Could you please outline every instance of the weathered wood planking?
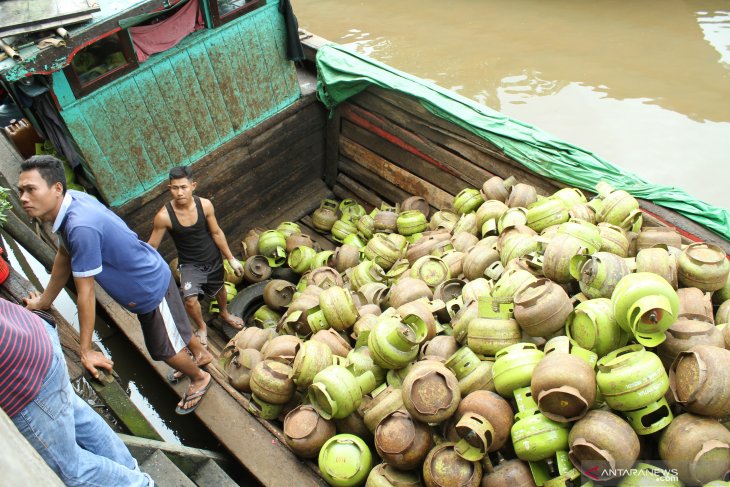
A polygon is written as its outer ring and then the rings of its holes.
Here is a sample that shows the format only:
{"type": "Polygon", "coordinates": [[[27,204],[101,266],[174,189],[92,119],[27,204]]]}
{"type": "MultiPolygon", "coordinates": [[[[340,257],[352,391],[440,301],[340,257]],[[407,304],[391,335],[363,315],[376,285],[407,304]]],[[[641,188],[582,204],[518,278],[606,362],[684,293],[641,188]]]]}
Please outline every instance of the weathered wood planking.
{"type": "Polygon", "coordinates": [[[379,207],[382,200],[368,188],[343,173],[337,175],[336,182],[354,194],[356,198],[373,206],[379,207]]]}
{"type": "Polygon", "coordinates": [[[303,184],[292,193],[276,207],[269,212],[262,212],[259,219],[251,218],[255,226],[262,225],[268,228],[274,228],[283,221],[290,221],[295,222],[310,214],[318,207],[323,199],[330,199],[334,196],[332,190],[325,184],[323,180],[317,178],[303,184]]]}
{"type": "MultiPolygon", "coordinates": [[[[467,131],[430,113],[415,101],[399,94],[371,88],[350,99],[353,103],[385,118],[401,127],[405,127],[439,147],[469,162],[486,173],[485,181],[491,174],[505,178],[513,174],[519,181],[534,185],[541,194],[548,194],[564,186],[536,175],[514,161],[509,159],[496,148],[486,141],[467,131]]],[[[475,178],[473,172],[468,180],[476,187],[482,184],[473,184],[475,178]]],[[[454,166],[457,171],[464,172],[466,168],[454,166]]],[[[444,158],[443,163],[448,164],[449,158],[444,158]]]]}
{"type": "Polygon", "coordinates": [[[411,195],[399,186],[388,181],[357,163],[352,161],[341,153],[339,166],[341,172],[347,175],[354,180],[359,182],[377,195],[379,199],[392,205],[403,200],[411,195]]]}
{"type": "Polygon", "coordinates": [[[464,158],[430,140],[426,136],[412,131],[408,125],[401,126],[388,120],[385,116],[375,114],[364,108],[347,103],[342,106],[347,120],[377,136],[382,137],[420,160],[413,162],[423,167],[422,160],[429,164],[423,168],[427,170],[438,169],[437,174],[454,180],[458,187],[462,188],[466,185],[478,187],[493,174],[486,171],[464,158]]]}
{"type": "Polygon", "coordinates": [[[224,101],[226,109],[229,113],[234,132],[244,127],[246,118],[246,102],[245,95],[241,95],[238,89],[235,69],[231,69],[232,62],[229,56],[228,50],[233,37],[236,32],[229,27],[223,31],[217,36],[209,38],[205,41],[205,46],[208,51],[210,60],[224,101]]]}
{"type": "Polygon", "coordinates": [[[326,183],[332,187],[335,183],[338,173],[339,145],[339,140],[341,129],[341,107],[336,107],[331,117],[328,116],[325,133],[325,138],[326,150],[324,175],[326,183]]]}
{"type": "Polygon", "coordinates": [[[279,50],[272,36],[275,35],[267,19],[259,17],[257,20],[257,27],[255,31],[259,44],[262,53],[267,53],[263,58],[263,64],[267,70],[267,75],[264,79],[270,82],[274,99],[280,99],[285,96],[287,88],[284,79],[286,75],[281,63],[278,58],[280,54],[279,50]]]}
{"type": "MultiPolygon", "coordinates": [[[[198,185],[197,194],[211,199],[215,205],[217,218],[234,252],[241,248],[237,243],[250,227],[264,223],[285,208],[296,206],[315,208],[322,197],[324,184],[321,180],[324,163],[324,138],[325,112],[310,94],[278,116],[236,138],[192,166],[198,185]]],[[[119,208],[117,212],[143,240],[149,236],[154,215],[169,199],[165,180],[145,195],[119,208]]],[[[167,258],[174,256],[174,248],[170,239],[165,238],[159,250],[167,258]]]]}
{"type": "Polygon", "coordinates": [[[224,139],[229,133],[233,132],[232,124],[216,78],[213,69],[209,56],[203,45],[193,44],[186,50],[186,54],[189,58],[192,66],[194,75],[200,85],[201,89],[206,95],[203,99],[206,105],[207,110],[211,117],[216,131],[217,139],[224,139]]]}
{"type": "MultiPolygon", "coordinates": [[[[429,112],[414,100],[400,94],[386,91],[375,87],[361,93],[350,100],[355,106],[366,110],[355,113],[374,123],[385,122],[381,127],[403,138],[403,132],[398,130],[406,127],[419,136],[487,171],[502,177],[514,175],[519,181],[534,185],[540,194],[546,195],[566,186],[562,183],[537,175],[518,163],[508,158],[488,142],[461,128],[437,117],[429,112]],[[386,126],[390,121],[394,126],[386,126]],[[379,114],[383,118],[376,118],[379,114]]],[[[730,253],[730,243],[696,223],[676,213],[644,200],[639,201],[645,212],[645,221],[647,226],[675,226],[683,235],[684,243],[699,240],[716,243],[730,253]]],[[[447,156],[441,161],[449,161],[447,156]]]]}
{"type": "Polygon", "coordinates": [[[94,137],[87,122],[80,113],[68,113],[65,119],[68,128],[73,133],[77,143],[84,146],[83,152],[86,157],[95,161],[93,171],[87,163],[86,169],[90,170],[94,175],[99,186],[111,187],[116,183],[112,168],[109,163],[105,154],[94,137]]]}
{"type": "Polygon", "coordinates": [[[157,79],[151,69],[133,73],[130,85],[133,80],[138,92],[138,96],[144,101],[146,112],[143,112],[144,124],[154,126],[159,130],[163,144],[172,165],[185,160],[187,156],[179,133],[170,115],[157,79]]]}
{"type": "Polygon", "coordinates": [[[203,30],[192,34],[178,45],[149,59],[133,72],[97,90],[88,96],[64,106],[61,112],[99,184],[104,197],[114,208],[132,200],[165,180],[170,167],[192,164],[220,146],[295,102],[300,96],[294,65],[286,59],[283,19],[273,2],[214,30],[203,30]]]}
{"type": "Polygon", "coordinates": [[[438,208],[446,208],[450,206],[453,200],[453,195],[414,175],[402,169],[357,143],[343,136],[340,142],[341,151],[344,156],[361,165],[383,179],[401,188],[410,195],[422,196],[432,205],[438,208]]]}
{"type": "MultiPolygon", "coordinates": [[[[316,124],[322,124],[325,117],[324,109],[317,103],[314,95],[310,94],[298,100],[290,106],[277,113],[213,150],[200,160],[195,163],[194,170],[195,174],[203,175],[209,171],[215,171],[219,173],[228,169],[227,164],[231,164],[243,158],[256,147],[268,144],[267,141],[277,137],[276,133],[281,133],[285,123],[296,124],[313,125],[311,137],[320,137],[316,132],[316,124]]],[[[142,194],[114,210],[123,217],[131,219],[130,225],[136,226],[135,215],[150,202],[164,203],[160,196],[167,193],[167,182],[163,179],[155,189],[142,194]]],[[[233,167],[234,176],[238,175],[233,167]]]]}
{"type": "MultiPolygon", "coordinates": [[[[136,161],[132,160],[133,155],[126,141],[121,141],[117,134],[117,121],[107,113],[107,102],[101,100],[94,96],[89,102],[89,112],[85,115],[93,138],[98,142],[98,146],[105,152],[106,160],[112,170],[111,175],[118,186],[127,190],[144,190],[136,171],[132,166],[136,161]]],[[[113,95],[108,97],[110,104],[114,104],[113,95]]],[[[91,161],[87,160],[88,164],[92,165],[91,161]]]]}
{"type": "MultiPolygon", "coordinates": [[[[275,22],[273,18],[269,17],[267,19],[269,24],[270,34],[270,39],[274,42],[280,58],[283,61],[287,60],[287,33],[285,24],[282,22],[275,22]]],[[[290,70],[292,73],[286,73],[280,79],[284,87],[285,92],[291,92],[299,89],[298,84],[297,69],[293,63],[280,62],[279,67],[284,71],[290,70]]]]}
{"type": "Polygon", "coordinates": [[[128,122],[133,126],[137,128],[136,132],[141,139],[150,162],[155,167],[154,172],[163,172],[168,170],[172,164],[169,154],[165,149],[162,135],[156,126],[146,123],[146,105],[137,87],[136,83],[129,83],[116,86],[119,95],[124,102],[126,109],[128,122]]]}
{"type": "Polygon", "coordinates": [[[453,174],[420,158],[408,151],[351,122],[347,118],[342,125],[342,136],[354,141],[397,166],[410,173],[449,193],[455,195],[469,184],[453,174]]]}
{"type": "Polygon", "coordinates": [[[176,76],[169,59],[165,59],[155,64],[151,69],[161,90],[161,94],[166,106],[165,111],[171,119],[186,151],[185,159],[189,161],[203,154],[203,144],[193,120],[206,114],[191,113],[191,105],[185,100],[193,94],[182,92],[176,76]]]}

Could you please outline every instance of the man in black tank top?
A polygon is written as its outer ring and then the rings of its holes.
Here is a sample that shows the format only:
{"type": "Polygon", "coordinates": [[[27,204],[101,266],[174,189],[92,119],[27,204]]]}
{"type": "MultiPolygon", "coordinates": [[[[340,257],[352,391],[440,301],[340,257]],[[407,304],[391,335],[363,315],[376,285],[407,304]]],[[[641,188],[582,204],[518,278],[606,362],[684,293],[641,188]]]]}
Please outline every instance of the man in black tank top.
{"type": "Polygon", "coordinates": [[[241,318],[229,314],[227,308],[227,294],[224,285],[224,271],[221,254],[227,259],[236,275],[240,275],[244,272],[240,261],[232,255],[223,232],[217,222],[212,203],[207,199],[192,195],[196,186],[190,167],[176,167],[171,170],[169,187],[173,198],[155,216],[153,230],[148,243],[157,249],[165,233],[169,232],[176,246],[181,277],[181,288],[186,309],[191,319],[198,327],[197,334],[202,344],[207,345],[207,327],[203,318],[199,299],[205,294],[218,300],[220,318],[235,329],[241,329],[243,325],[241,318]]]}

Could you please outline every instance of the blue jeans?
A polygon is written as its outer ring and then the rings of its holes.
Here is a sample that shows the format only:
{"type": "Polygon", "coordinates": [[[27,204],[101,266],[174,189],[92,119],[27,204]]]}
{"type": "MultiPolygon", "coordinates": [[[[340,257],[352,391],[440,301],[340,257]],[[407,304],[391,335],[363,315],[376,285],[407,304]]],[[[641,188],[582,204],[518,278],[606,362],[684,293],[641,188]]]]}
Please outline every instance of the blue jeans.
{"type": "Polygon", "coordinates": [[[73,486],[125,487],[153,485],[149,476],[141,472],[126,446],[103,419],[82,399],[74,391],[70,382],[65,361],[56,330],[44,322],[53,346],[53,359],[37,397],[12,419],[18,429],[66,485],[73,486]]]}

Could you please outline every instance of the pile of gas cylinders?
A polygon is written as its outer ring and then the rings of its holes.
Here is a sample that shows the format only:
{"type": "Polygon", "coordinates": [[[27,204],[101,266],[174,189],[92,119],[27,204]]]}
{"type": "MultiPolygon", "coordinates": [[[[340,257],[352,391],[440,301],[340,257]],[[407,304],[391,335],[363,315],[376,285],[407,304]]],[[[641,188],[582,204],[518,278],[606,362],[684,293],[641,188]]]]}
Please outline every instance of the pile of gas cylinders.
{"type": "Polygon", "coordinates": [[[335,250],[321,250],[296,223],[284,222],[275,229],[253,229],[244,240],[246,282],[265,282],[264,305],[253,314],[254,324],[232,338],[222,356],[231,383],[238,390],[250,394],[250,410],[264,419],[281,420],[287,444],[300,458],[316,459],[323,478],[333,486],[396,486],[727,485],[730,465],[730,329],[726,324],[730,313],[730,262],[721,246],[686,240],[671,227],[648,226],[634,196],[601,182],[590,201],[579,189],[567,188],[543,197],[530,185],[493,176],[480,190],[467,188],[454,197],[453,208],[434,211],[422,197],[412,197],[393,207],[384,204],[370,212],[353,200],[325,200],[312,215],[311,226],[340,244],[335,250]],[[272,269],[286,265],[300,276],[298,283],[270,278],[272,269]]]}

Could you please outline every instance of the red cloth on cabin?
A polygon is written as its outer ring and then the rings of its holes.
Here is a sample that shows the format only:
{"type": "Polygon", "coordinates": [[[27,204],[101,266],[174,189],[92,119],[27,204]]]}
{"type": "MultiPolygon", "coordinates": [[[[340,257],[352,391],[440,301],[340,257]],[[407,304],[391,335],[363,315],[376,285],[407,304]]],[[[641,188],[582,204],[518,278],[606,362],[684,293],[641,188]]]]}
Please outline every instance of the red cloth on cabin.
{"type": "Polygon", "coordinates": [[[187,4],[181,7],[178,12],[163,21],[155,24],[128,28],[140,62],[144,62],[153,54],[164,51],[176,45],[187,35],[204,27],[203,19],[199,7],[199,0],[189,0],[187,4]]]}

